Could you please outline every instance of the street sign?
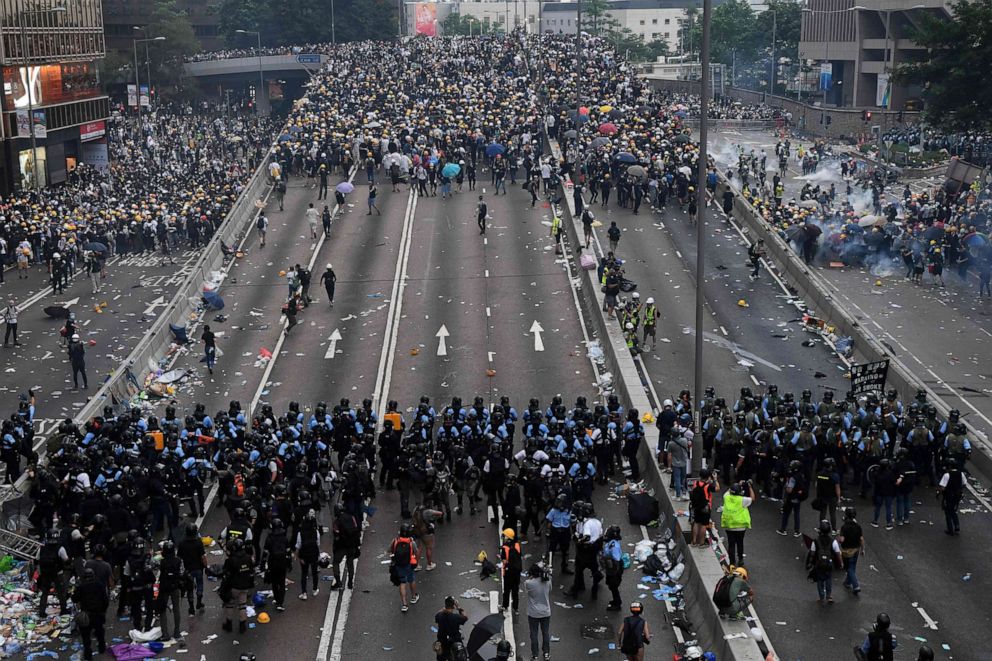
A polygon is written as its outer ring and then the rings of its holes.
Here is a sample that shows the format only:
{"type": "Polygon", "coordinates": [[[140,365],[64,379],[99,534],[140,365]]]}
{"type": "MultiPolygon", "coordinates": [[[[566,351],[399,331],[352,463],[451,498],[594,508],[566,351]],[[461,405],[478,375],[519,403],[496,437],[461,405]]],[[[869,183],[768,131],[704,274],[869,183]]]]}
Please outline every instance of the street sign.
{"type": "Polygon", "coordinates": [[[320,54],[298,54],[296,57],[298,64],[321,64],[321,58],[320,54]]]}

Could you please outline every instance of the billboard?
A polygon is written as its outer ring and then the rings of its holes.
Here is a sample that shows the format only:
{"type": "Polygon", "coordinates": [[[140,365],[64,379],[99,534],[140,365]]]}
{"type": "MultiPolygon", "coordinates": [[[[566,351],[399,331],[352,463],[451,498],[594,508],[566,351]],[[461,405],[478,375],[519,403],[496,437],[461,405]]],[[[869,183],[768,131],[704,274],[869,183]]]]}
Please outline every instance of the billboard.
{"type": "MultiPolygon", "coordinates": [[[[18,109],[16,113],[17,133],[18,137],[31,137],[31,133],[29,117],[29,112],[25,109],[18,109]]],[[[34,110],[33,114],[34,134],[36,138],[47,138],[47,122],[44,110],[34,110]]]]}
{"type": "Polygon", "coordinates": [[[137,107],[138,103],[137,89],[136,85],[132,84],[128,84],[127,87],[128,107],[137,107]]]}
{"type": "Polygon", "coordinates": [[[97,139],[104,136],[106,133],[106,122],[103,120],[83,124],[80,128],[80,140],[84,142],[97,139]]]}
{"type": "Polygon", "coordinates": [[[877,78],[876,99],[875,105],[882,107],[888,108],[890,104],[890,74],[886,73],[880,73],[877,78]]]}
{"type": "Polygon", "coordinates": [[[149,89],[148,85],[140,85],[139,91],[140,99],[140,103],[142,107],[149,107],[150,104],[149,89]]]}
{"type": "Polygon", "coordinates": [[[431,37],[436,36],[437,10],[435,3],[421,2],[415,4],[415,25],[414,33],[431,37]]]}
{"type": "Polygon", "coordinates": [[[822,91],[828,91],[831,89],[832,81],[832,63],[821,63],[820,74],[820,82],[819,89],[822,91]]]}

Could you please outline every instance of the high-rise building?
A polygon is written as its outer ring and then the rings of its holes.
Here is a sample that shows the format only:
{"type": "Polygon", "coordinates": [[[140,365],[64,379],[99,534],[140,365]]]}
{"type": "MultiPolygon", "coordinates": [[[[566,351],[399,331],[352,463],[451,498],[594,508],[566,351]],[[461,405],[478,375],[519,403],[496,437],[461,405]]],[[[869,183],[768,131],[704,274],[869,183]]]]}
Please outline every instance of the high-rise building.
{"type": "Polygon", "coordinates": [[[0,193],[64,182],[69,172],[80,162],[90,161],[99,166],[106,166],[106,143],[100,143],[106,130],[105,120],[109,117],[109,99],[102,91],[95,63],[105,55],[101,0],[0,0],[0,59],[4,88],[2,104],[0,171],[0,193]]]}
{"type": "MultiPolygon", "coordinates": [[[[104,0],[103,4],[106,45],[108,51],[117,51],[128,54],[132,53],[132,39],[143,34],[135,32],[134,27],[144,27],[151,22],[156,0],[104,0]]],[[[219,30],[220,17],[219,12],[220,0],[177,0],[176,6],[187,15],[202,49],[206,51],[218,50],[224,46],[219,30]]]]}

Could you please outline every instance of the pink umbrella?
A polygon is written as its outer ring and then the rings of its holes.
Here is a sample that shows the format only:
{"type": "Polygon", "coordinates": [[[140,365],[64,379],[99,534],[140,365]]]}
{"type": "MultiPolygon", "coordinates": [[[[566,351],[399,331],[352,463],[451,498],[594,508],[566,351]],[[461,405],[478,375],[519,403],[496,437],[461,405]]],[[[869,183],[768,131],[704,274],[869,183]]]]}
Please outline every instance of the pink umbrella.
{"type": "Polygon", "coordinates": [[[605,135],[611,135],[617,133],[618,130],[616,126],[612,123],[607,122],[600,125],[599,128],[599,132],[605,135]]]}

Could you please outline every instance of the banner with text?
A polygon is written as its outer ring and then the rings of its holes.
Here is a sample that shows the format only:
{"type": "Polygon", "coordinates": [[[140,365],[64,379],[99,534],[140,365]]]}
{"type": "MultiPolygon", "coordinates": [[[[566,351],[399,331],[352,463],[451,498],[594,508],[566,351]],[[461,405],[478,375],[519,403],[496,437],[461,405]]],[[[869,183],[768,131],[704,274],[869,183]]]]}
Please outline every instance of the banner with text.
{"type": "Polygon", "coordinates": [[[819,89],[822,91],[828,91],[831,89],[832,81],[832,63],[822,63],[820,69],[820,85],[819,89]]]}
{"type": "Polygon", "coordinates": [[[137,107],[138,103],[137,88],[134,84],[127,84],[127,89],[128,107],[137,107]]]}
{"type": "Polygon", "coordinates": [[[149,87],[146,85],[141,85],[139,93],[141,106],[146,107],[150,107],[149,87]]]}
{"type": "Polygon", "coordinates": [[[884,360],[865,364],[856,364],[851,366],[851,390],[853,394],[880,393],[884,392],[889,364],[889,359],[884,360]]]}
{"type": "Polygon", "coordinates": [[[415,34],[430,36],[436,36],[436,6],[434,3],[420,2],[415,5],[415,34]]]}
{"type": "Polygon", "coordinates": [[[881,107],[888,108],[890,103],[890,74],[886,73],[880,73],[877,78],[876,99],[876,105],[881,107]]]}

